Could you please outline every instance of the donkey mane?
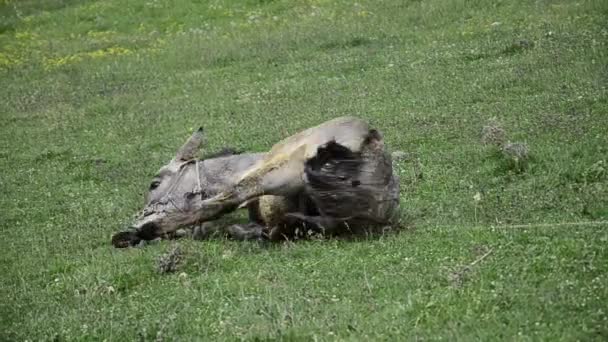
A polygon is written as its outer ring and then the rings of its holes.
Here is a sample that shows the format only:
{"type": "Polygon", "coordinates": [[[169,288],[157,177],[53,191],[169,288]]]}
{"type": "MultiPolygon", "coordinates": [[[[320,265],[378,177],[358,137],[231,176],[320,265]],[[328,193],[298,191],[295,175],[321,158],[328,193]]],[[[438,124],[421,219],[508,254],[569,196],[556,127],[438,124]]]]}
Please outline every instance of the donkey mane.
{"type": "Polygon", "coordinates": [[[220,150],[215,152],[211,152],[206,154],[202,156],[200,160],[202,161],[204,160],[217,158],[229,156],[234,155],[242,154],[244,151],[231,147],[224,147],[220,150]]]}

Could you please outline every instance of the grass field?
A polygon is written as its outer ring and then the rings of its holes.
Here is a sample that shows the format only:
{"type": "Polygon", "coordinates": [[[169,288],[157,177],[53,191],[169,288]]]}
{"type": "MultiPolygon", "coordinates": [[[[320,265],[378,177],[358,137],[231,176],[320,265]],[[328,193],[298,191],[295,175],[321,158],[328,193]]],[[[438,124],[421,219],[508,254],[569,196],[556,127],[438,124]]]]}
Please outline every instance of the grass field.
{"type": "Polygon", "coordinates": [[[472,1],[325,0],[161,1],[0,0],[0,225],[1,231],[0,340],[419,340],[608,340],[608,223],[608,177],[608,2],[602,0],[472,1]],[[290,134],[341,114],[364,117],[382,131],[389,146],[412,156],[396,166],[402,181],[403,231],[379,238],[351,241],[327,240],[268,246],[223,240],[199,241],[179,240],[185,259],[176,274],[158,274],[156,259],[172,248],[175,242],[165,241],[140,249],[116,250],[110,244],[110,235],[126,226],[142,205],[142,195],[156,169],[168,162],[193,129],[203,124],[208,134],[208,152],[227,146],[260,152],[290,134]],[[504,130],[509,141],[525,144],[530,152],[523,163],[480,141],[483,126],[492,120],[504,130]]]}

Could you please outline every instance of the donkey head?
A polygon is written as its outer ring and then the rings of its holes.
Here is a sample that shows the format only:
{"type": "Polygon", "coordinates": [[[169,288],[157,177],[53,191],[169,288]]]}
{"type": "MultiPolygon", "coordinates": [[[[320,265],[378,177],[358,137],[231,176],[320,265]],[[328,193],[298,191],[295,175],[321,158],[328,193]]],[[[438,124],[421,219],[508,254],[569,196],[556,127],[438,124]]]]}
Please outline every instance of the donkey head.
{"type": "Polygon", "coordinates": [[[194,224],[201,221],[218,215],[222,208],[217,205],[205,205],[204,201],[207,197],[205,189],[201,189],[201,182],[199,166],[199,161],[195,156],[204,143],[203,131],[202,127],[197,130],[177,152],[174,158],[166,165],[161,168],[154,177],[145,196],[145,206],[138,216],[135,222],[130,230],[115,234],[112,238],[112,244],[116,247],[126,247],[137,244],[142,240],[150,240],[171,232],[180,227],[194,224]]]}

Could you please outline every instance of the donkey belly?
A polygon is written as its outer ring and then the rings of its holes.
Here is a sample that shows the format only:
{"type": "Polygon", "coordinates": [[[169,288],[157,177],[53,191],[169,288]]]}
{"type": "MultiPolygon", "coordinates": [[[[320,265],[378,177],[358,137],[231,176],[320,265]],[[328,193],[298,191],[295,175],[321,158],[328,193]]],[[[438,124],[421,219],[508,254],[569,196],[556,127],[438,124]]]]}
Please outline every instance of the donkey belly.
{"type": "Polygon", "coordinates": [[[282,196],[264,195],[259,198],[259,213],[261,221],[268,227],[275,227],[283,223],[286,214],[297,209],[294,201],[287,197],[282,196]]]}

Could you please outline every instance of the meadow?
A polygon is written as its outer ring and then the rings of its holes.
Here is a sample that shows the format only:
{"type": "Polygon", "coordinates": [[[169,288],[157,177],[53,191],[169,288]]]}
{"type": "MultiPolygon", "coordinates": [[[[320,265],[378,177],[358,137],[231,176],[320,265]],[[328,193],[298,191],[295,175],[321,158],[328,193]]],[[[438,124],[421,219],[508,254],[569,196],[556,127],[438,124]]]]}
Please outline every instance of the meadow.
{"type": "Polygon", "coordinates": [[[125,340],[280,340],[284,341],[365,340],[608,340],[608,2],[601,0],[453,0],[357,0],[198,0],[107,0],[0,0],[0,273],[0,340],[125,340]],[[367,239],[302,241],[272,245],[221,239],[164,241],[143,248],[113,249],[109,237],[126,227],[143,204],[143,194],[156,170],[170,160],[194,129],[205,126],[209,153],[228,145],[244,151],[264,151],[283,138],[341,114],[363,117],[382,132],[390,149],[408,154],[394,166],[401,178],[403,215],[400,232],[367,239]],[[484,144],[482,131],[489,125],[504,136],[504,147],[513,142],[525,147],[525,155],[515,155],[496,145],[484,144]],[[184,259],[175,273],[159,274],[155,263],[177,243],[184,259]]]}

